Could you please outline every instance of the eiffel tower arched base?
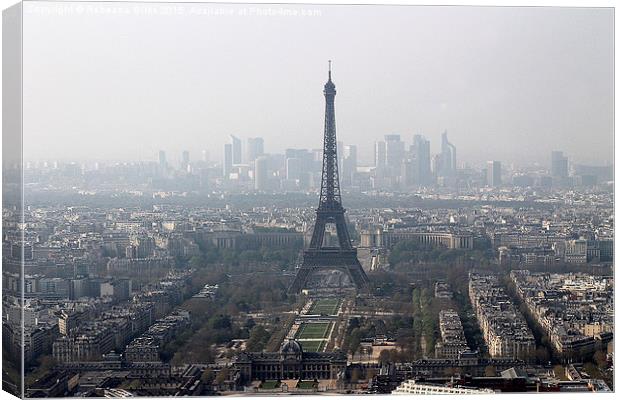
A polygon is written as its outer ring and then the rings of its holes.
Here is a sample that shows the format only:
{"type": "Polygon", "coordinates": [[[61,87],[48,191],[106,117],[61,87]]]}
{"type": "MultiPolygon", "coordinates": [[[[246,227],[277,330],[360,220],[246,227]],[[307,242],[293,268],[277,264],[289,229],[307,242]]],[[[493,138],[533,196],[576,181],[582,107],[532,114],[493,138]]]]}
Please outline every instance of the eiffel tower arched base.
{"type": "Polygon", "coordinates": [[[304,252],[304,257],[303,262],[297,273],[295,279],[289,289],[289,293],[299,293],[303,290],[308,290],[314,292],[349,292],[353,290],[362,291],[367,291],[369,284],[368,279],[357,258],[356,249],[342,250],[338,248],[322,248],[319,250],[308,250],[304,252]]]}

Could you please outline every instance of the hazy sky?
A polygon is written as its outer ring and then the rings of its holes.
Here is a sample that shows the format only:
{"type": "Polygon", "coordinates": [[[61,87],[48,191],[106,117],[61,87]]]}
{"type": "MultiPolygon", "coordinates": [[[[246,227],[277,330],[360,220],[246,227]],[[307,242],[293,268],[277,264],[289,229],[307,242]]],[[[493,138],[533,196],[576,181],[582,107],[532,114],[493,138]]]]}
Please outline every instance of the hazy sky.
{"type": "Polygon", "coordinates": [[[30,159],[155,159],[158,149],[168,150],[171,161],[187,148],[194,159],[206,148],[215,160],[221,159],[223,145],[231,133],[242,138],[263,136],[267,152],[281,152],[286,148],[317,148],[322,146],[324,101],[322,88],[327,76],[327,59],[333,59],[333,79],[337,87],[336,110],[338,140],[358,145],[361,161],[371,160],[373,142],[386,134],[399,133],[409,145],[414,134],[423,134],[431,140],[431,152],[438,151],[441,132],[446,129],[462,163],[495,159],[510,162],[548,161],[550,150],[561,149],[575,162],[602,164],[613,161],[613,14],[611,9],[376,6],[281,6],[176,4],[177,9],[165,15],[165,4],[80,4],[35,3],[25,7],[24,28],[24,110],[25,158],[30,159]],[[309,11],[313,16],[255,15],[258,10],[309,11]]]}

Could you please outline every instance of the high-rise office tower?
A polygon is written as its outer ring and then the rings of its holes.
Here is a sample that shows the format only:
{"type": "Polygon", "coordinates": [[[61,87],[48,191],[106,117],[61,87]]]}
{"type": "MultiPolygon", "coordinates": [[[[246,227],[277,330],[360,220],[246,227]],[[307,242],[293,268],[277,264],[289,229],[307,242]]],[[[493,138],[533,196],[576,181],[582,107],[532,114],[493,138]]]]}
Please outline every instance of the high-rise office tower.
{"type": "Polygon", "coordinates": [[[447,134],[447,130],[442,134],[441,149],[441,155],[440,162],[439,175],[442,176],[448,177],[456,175],[456,147],[448,141],[447,134]]]}
{"type": "Polygon", "coordinates": [[[302,172],[302,160],[299,158],[293,157],[295,158],[286,158],[286,180],[297,180],[301,178],[302,172]]]}
{"type": "Polygon", "coordinates": [[[344,146],[344,156],[345,160],[350,160],[351,162],[351,167],[355,169],[356,167],[357,169],[357,146],[355,145],[348,145],[344,146]]]}
{"type": "Polygon", "coordinates": [[[260,137],[254,138],[247,138],[247,149],[246,154],[247,162],[250,163],[254,162],[258,157],[264,155],[264,140],[260,137]]]}
{"type": "Polygon", "coordinates": [[[391,172],[398,171],[402,163],[404,156],[404,148],[405,150],[404,142],[401,141],[400,135],[396,134],[392,134],[390,135],[386,135],[384,136],[386,148],[385,158],[387,167],[391,169],[391,172]]]}
{"type": "Polygon", "coordinates": [[[418,164],[416,158],[405,158],[401,164],[400,177],[400,183],[406,187],[419,184],[419,177],[418,164]]]}
{"type": "Polygon", "coordinates": [[[269,158],[266,156],[261,156],[255,159],[254,178],[254,186],[255,190],[267,190],[269,185],[269,158]]]}
{"type": "Polygon", "coordinates": [[[232,173],[233,157],[232,144],[228,143],[227,142],[224,146],[223,163],[223,177],[227,179],[229,178],[231,171],[232,173]]]}
{"type": "MultiPolygon", "coordinates": [[[[286,159],[299,159],[299,176],[295,179],[299,179],[298,183],[300,188],[306,188],[310,186],[312,177],[320,177],[320,158],[317,160],[318,157],[322,157],[322,152],[310,151],[306,149],[285,149],[285,155],[286,159]]],[[[295,169],[295,160],[293,166],[295,169]]]]}
{"type": "Polygon", "coordinates": [[[344,145],[343,148],[343,158],[342,169],[342,185],[352,185],[353,176],[357,170],[357,145],[344,145]]]}
{"type": "Polygon", "coordinates": [[[421,135],[415,135],[413,140],[412,153],[415,165],[414,182],[419,185],[427,185],[431,183],[431,170],[430,147],[430,141],[429,141],[421,135]]]}
{"type": "Polygon", "coordinates": [[[379,172],[384,170],[386,165],[386,141],[377,141],[375,144],[375,149],[374,153],[375,163],[376,170],[379,172]]]}
{"type": "Polygon", "coordinates": [[[190,163],[190,158],[189,151],[185,150],[182,152],[181,161],[181,169],[185,171],[187,171],[190,163]]]}
{"type": "Polygon", "coordinates": [[[235,136],[234,135],[230,135],[230,140],[232,156],[232,163],[233,165],[242,163],[242,147],[241,140],[235,136]]]}
{"type": "Polygon", "coordinates": [[[501,186],[501,161],[488,161],[487,166],[487,185],[489,186],[496,187],[501,186]]]}
{"type": "Polygon", "coordinates": [[[316,162],[315,157],[318,155],[306,149],[289,149],[291,148],[285,150],[285,157],[286,159],[290,158],[294,158],[299,159],[301,163],[301,167],[302,171],[309,172],[312,168],[314,163],[316,162]]]}
{"type": "Polygon", "coordinates": [[[202,150],[201,155],[202,153],[202,161],[206,163],[209,162],[209,152],[206,150],[202,150]]]}
{"type": "Polygon", "coordinates": [[[564,156],[563,151],[551,151],[551,173],[552,177],[559,178],[568,178],[568,158],[564,156]]]}

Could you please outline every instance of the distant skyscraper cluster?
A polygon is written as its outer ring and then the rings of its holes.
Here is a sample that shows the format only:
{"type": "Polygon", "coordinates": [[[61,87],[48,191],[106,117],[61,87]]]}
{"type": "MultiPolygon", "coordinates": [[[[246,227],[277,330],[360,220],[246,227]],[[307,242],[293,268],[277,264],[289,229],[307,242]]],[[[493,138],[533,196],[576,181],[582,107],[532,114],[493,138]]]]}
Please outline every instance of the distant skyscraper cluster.
{"type": "MultiPolygon", "coordinates": [[[[548,168],[527,171],[498,160],[488,161],[477,170],[467,166],[457,168],[457,147],[449,141],[447,130],[441,134],[440,151],[431,155],[431,141],[421,134],[414,134],[409,145],[400,134],[387,134],[374,143],[374,157],[369,165],[360,164],[357,145],[337,141],[337,164],[342,188],[356,190],[388,190],[405,191],[436,186],[449,188],[470,187],[505,188],[510,187],[539,187],[544,188],[582,186],[590,187],[613,180],[610,166],[599,167],[570,163],[568,158],[562,151],[552,150],[548,168]]],[[[323,149],[288,148],[281,154],[266,152],[263,137],[249,137],[245,140],[231,134],[224,145],[221,163],[211,163],[208,150],[202,150],[195,160],[190,158],[190,153],[187,149],[180,153],[180,158],[169,159],[165,151],[159,151],[157,167],[161,178],[173,179],[177,176],[176,169],[188,177],[199,176],[200,188],[215,188],[266,191],[291,191],[319,189],[321,180],[321,166],[323,158],[323,149]]]]}
{"type": "MultiPolygon", "coordinates": [[[[373,189],[391,189],[433,185],[439,181],[448,184],[456,180],[456,147],[447,141],[447,133],[443,134],[442,152],[434,157],[435,164],[433,169],[430,148],[430,141],[421,135],[414,135],[411,145],[406,145],[399,134],[389,134],[375,144],[374,165],[361,166],[358,157],[358,147],[354,144],[337,143],[337,162],[342,187],[356,187],[373,189]]],[[[223,160],[221,166],[221,178],[230,184],[246,182],[256,190],[292,190],[316,188],[320,182],[321,174],[322,149],[286,149],[284,154],[266,154],[264,140],[259,137],[252,137],[247,139],[244,146],[240,138],[232,135],[224,146],[223,160]]]]}
{"type": "MultiPolygon", "coordinates": [[[[568,157],[561,151],[552,151],[549,167],[538,172],[532,172],[516,169],[510,163],[507,167],[499,160],[490,160],[477,171],[468,166],[457,168],[457,147],[449,141],[447,130],[441,134],[440,151],[436,154],[431,154],[431,141],[421,134],[414,134],[409,146],[400,134],[388,134],[374,143],[374,155],[371,165],[360,164],[357,145],[337,141],[337,164],[342,188],[357,190],[415,190],[420,188],[437,186],[450,188],[463,187],[486,187],[490,188],[521,187],[551,187],[592,186],[611,180],[610,167],[596,167],[569,163],[568,157]]],[[[281,154],[265,152],[264,138],[251,136],[245,140],[230,134],[228,142],[224,144],[222,161],[218,164],[210,162],[208,150],[202,150],[199,157],[192,161],[189,150],[182,151],[179,157],[171,161],[164,150],[158,152],[158,170],[161,178],[172,179],[176,176],[174,171],[177,165],[179,171],[189,177],[198,175],[201,188],[220,187],[227,190],[234,189],[262,191],[291,191],[316,189],[320,186],[323,149],[310,149],[288,148],[281,154]]]]}
{"type": "Polygon", "coordinates": [[[456,147],[447,141],[447,132],[443,132],[441,153],[436,155],[431,160],[430,141],[423,136],[418,134],[414,135],[412,145],[407,148],[400,135],[396,134],[385,135],[384,140],[375,142],[375,169],[377,186],[406,188],[420,186],[428,186],[437,183],[444,185],[456,182],[456,147]],[[448,182],[447,178],[453,178],[448,182]]]}

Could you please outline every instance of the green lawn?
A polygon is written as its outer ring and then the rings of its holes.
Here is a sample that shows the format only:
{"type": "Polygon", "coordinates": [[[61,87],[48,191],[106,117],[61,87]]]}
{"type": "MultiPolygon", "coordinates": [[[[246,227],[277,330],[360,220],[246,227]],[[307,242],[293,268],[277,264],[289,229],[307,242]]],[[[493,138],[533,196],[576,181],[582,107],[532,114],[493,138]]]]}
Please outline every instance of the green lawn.
{"type": "Polygon", "coordinates": [[[275,389],[279,387],[280,387],[280,383],[277,381],[273,381],[267,381],[263,382],[260,384],[260,388],[265,389],[275,389]]]}
{"type": "Polygon", "coordinates": [[[309,323],[307,322],[302,324],[299,330],[296,335],[298,339],[322,339],[327,337],[331,323],[328,322],[324,323],[309,323]]]}
{"type": "Polygon", "coordinates": [[[318,352],[322,350],[326,341],[324,340],[305,340],[300,342],[302,346],[304,352],[318,352]]]}
{"type": "Polygon", "coordinates": [[[338,309],[341,300],[335,299],[320,299],[315,302],[311,307],[309,311],[309,314],[335,315],[338,309]]]}
{"type": "Polygon", "coordinates": [[[318,386],[316,382],[312,381],[299,381],[297,384],[297,388],[300,389],[312,389],[317,387],[318,386]]]}

